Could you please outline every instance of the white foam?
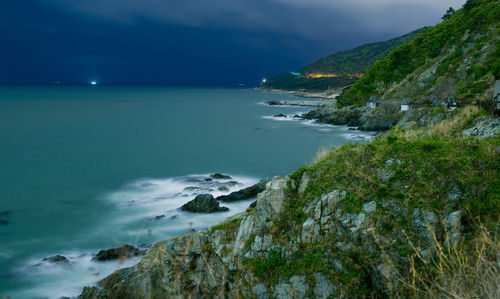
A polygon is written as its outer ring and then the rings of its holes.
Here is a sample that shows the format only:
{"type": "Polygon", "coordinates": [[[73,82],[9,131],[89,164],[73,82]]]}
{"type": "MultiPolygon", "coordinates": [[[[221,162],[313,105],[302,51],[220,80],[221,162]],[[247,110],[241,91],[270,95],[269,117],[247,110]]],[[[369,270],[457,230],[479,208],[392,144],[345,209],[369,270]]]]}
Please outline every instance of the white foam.
{"type": "Polygon", "coordinates": [[[33,258],[27,261],[19,267],[17,273],[18,279],[27,280],[35,282],[35,286],[10,294],[11,298],[58,298],[64,296],[78,296],[81,292],[83,286],[88,286],[95,285],[96,281],[103,279],[118,269],[132,266],[138,262],[140,258],[132,258],[122,261],[114,261],[100,262],[92,260],[93,254],[90,252],[64,252],[60,253],[71,261],[69,264],[59,263],[51,263],[43,260],[43,257],[33,258]]]}
{"type": "MultiPolygon", "coordinates": [[[[188,187],[212,189],[211,194],[215,197],[239,190],[257,183],[258,179],[242,176],[230,175],[231,179],[213,179],[207,182],[208,174],[160,179],[141,179],[126,185],[114,192],[107,194],[103,198],[111,203],[112,209],[104,212],[109,216],[98,228],[80,237],[90,241],[97,238],[104,238],[109,240],[109,245],[105,248],[113,248],[125,243],[137,246],[143,243],[151,243],[194,230],[202,230],[221,222],[228,217],[246,210],[254,199],[220,204],[229,208],[228,212],[205,214],[189,213],[178,210],[181,206],[195,197],[199,192],[188,187]],[[226,186],[229,190],[224,192],[217,189],[222,186],[226,186]],[[158,220],[154,220],[156,216],[165,216],[158,220]],[[229,184],[235,180],[238,184],[229,184]]],[[[9,294],[13,298],[37,298],[41,297],[56,298],[63,296],[76,296],[80,294],[84,286],[92,285],[119,269],[136,264],[141,259],[137,258],[128,259],[121,263],[115,261],[101,262],[93,261],[92,257],[102,248],[84,248],[77,251],[55,252],[40,256],[33,257],[17,267],[15,272],[16,278],[26,280],[26,284],[35,286],[9,294]],[[43,261],[44,257],[54,256],[59,254],[65,256],[70,260],[71,264],[60,264],[43,261]]],[[[68,243],[64,246],[72,246],[68,243]]]]}
{"type": "Polygon", "coordinates": [[[350,140],[352,140],[365,141],[363,140],[369,141],[373,139],[374,137],[374,135],[369,133],[360,133],[354,134],[356,133],[352,133],[350,134],[342,134],[342,136],[350,140]]]}

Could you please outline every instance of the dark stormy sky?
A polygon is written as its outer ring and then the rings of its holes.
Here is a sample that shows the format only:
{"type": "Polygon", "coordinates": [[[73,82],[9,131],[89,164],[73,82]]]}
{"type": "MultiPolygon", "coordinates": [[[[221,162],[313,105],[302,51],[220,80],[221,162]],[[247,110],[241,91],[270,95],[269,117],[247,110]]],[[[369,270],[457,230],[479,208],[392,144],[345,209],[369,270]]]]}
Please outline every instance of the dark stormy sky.
{"type": "Polygon", "coordinates": [[[0,0],[0,83],[47,83],[58,81],[65,83],[86,83],[92,80],[109,84],[228,85],[235,85],[239,83],[255,84],[262,78],[295,69],[322,56],[370,42],[392,38],[423,26],[436,24],[449,6],[459,8],[466,0],[0,0]]]}

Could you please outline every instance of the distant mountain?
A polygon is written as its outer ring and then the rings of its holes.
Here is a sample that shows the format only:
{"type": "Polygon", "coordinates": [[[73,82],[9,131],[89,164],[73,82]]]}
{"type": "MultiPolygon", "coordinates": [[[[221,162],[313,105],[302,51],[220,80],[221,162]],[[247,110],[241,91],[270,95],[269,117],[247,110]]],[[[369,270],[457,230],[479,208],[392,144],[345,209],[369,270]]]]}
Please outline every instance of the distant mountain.
{"type": "Polygon", "coordinates": [[[298,91],[323,91],[331,88],[336,89],[353,83],[376,61],[383,58],[389,53],[400,45],[408,42],[419,33],[422,29],[410,33],[387,41],[368,44],[350,50],[338,52],[317,61],[296,71],[279,75],[271,78],[260,84],[259,88],[270,89],[276,89],[298,91]]]}
{"type": "Polygon", "coordinates": [[[486,108],[492,105],[492,91],[495,78],[500,78],[500,0],[468,0],[462,9],[455,11],[451,8],[443,18],[443,22],[435,26],[424,29],[410,42],[400,46],[383,59],[375,63],[360,80],[346,90],[338,99],[341,106],[346,106],[354,104],[360,105],[371,95],[387,99],[399,99],[406,98],[415,103],[424,103],[431,97],[442,99],[449,97],[455,97],[459,104],[478,104],[486,108]]]}

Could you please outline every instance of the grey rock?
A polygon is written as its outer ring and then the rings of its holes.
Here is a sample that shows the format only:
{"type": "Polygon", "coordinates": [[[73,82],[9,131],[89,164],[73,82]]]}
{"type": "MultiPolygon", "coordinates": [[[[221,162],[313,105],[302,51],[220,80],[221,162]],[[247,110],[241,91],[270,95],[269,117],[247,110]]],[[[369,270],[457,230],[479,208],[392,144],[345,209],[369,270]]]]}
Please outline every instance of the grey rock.
{"type": "Polygon", "coordinates": [[[374,214],[377,208],[377,203],[375,201],[371,201],[369,202],[364,204],[363,207],[363,211],[368,214],[374,214]]]}
{"type": "Polygon", "coordinates": [[[462,237],[461,231],[463,229],[461,221],[462,213],[461,211],[457,211],[448,215],[446,219],[447,233],[446,244],[449,246],[455,247],[461,239],[462,237]]]}
{"type": "Polygon", "coordinates": [[[318,273],[314,273],[315,284],[314,291],[315,298],[319,298],[326,299],[330,297],[335,291],[336,289],[334,285],[325,277],[325,275],[318,273]]]}
{"type": "Polygon", "coordinates": [[[224,212],[230,210],[226,207],[221,207],[218,201],[214,199],[214,197],[210,194],[203,194],[196,196],[196,198],[185,204],[181,208],[181,210],[196,213],[205,213],[224,212]]]}
{"type": "Polygon", "coordinates": [[[319,236],[320,232],[320,226],[319,224],[316,220],[309,218],[303,223],[302,230],[302,242],[307,243],[316,241],[319,236]]]}
{"type": "Polygon", "coordinates": [[[463,134],[464,137],[475,137],[481,139],[490,138],[494,138],[500,135],[500,118],[490,118],[481,120],[474,124],[474,126],[464,131],[463,134]]]}
{"type": "Polygon", "coordinates": [[[372,277],[372,281],[377,285],[379,289],[384,290],[390,292],[394,291],[397,287],[399,282],[399,273],[397,269],[390,263],[385,262],[376,266],[374,270],[374,277],[372,277]]]}
{"type": "Polygon", "coordinates": [[[44,261],[56,264],[68,264],[71,262],[64,256],[60,255],[56,255],[54,256],[43,258],[43,262],[44,261]]]}
{"type": "Polygon", "coordinates": [[[103,261],[121,259],[125,259],[127,258],[139,256],[145,253],[145,252],[133,246],[127,244],[117,248],[115,248],[104,250],[99,251],[97,255],[92,260],[103,261]]]}
{"type": "Polygon", "coordinates": [[[247,188],[242,189],[238,191],[230,193],[229,195],[225,195],[217,197],[216,199],[223,202],[231,202],[250,199],[250,198],[254,198],[261,192],[265,190],[267,182],[269,182],[269,180],[267,179],[263,179],[256,184],[247,188]]]}
{"type": "Polygon", "coordinates": [[[290,279],[290,283],[282,282],[276,285],[274,293],[273,298],[277,299],[300,298],[306,298],[306,293],[308,289],[308,286],[305,281],[305,276],[294,276],[290,279]]]}
{"type": "Polygon", "coordinates": [[[437,225],[439,221],[438,217],[432,212],[427,211],[422,209],[415,208],[412,215],[414,219],[415,228],[422,236],[426,238],[429,243],[434,243],[434,236],[437,231],[437,225]]]}
{"type": "Polygon", "coordinates": [[[390,179],[396,174],[394,170],[393,171],[392,166],[394,163],[401,164],[401,161],[397,159],[390,159],[385,162],[385,163],[384,167],[377,170],[377,176],[379,180],[385,183],[389,182],[390,179]]]}
{"type": "Polygon", "coordinates": [[[274,178],[266,184],[266,189],[257,195],[257,203],[254,212],[243,218],[236,239],[234,249],[234,254],[238,255],[243,253],[243,250],[247,241],[262,228],[267,227],[268,222],[272,221],[272,219],[277,219],[284,209],[283,203],[286,199],[285,190],[290,180],[289,178],[274,177],[274,178]]]}
{"type": "Polygon", "coordinates": [[[310,175],[307,173],[303,173],[301,181],[298,192],[300,193],[298,194],[303,194],[309,183],[311,179],[310,175]]]}
{"type": "Polygon", "coordinates": [[[257,296],[258,299],[268,299],[269,297],[268,291],[266,285],[261,283],[257,284],[252,287],[252,291],[255,296],[257,296]]]}

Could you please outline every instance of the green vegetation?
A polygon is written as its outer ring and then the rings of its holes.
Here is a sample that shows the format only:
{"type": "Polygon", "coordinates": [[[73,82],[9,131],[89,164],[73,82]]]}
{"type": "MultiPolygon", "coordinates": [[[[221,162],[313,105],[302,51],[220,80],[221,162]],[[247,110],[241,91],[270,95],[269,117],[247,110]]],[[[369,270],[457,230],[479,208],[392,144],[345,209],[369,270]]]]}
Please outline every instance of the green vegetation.
{"type": "MultiPolygon", "coordinates": [[[[313,165],[303,167],[289,175],[292,180],[288,190],[285,211],[270,232],[275,235],[279,234],[284,248],[289,241],[295,239],[307,217],[303,211],[305,206],[319,197],[334,190],[347,191],[347,197],[338,204],[346,213],[359,214],[365,202],[376,201],[378,208],[372,216],[376,237],[364,236],[359,246],[345,250],[338,250],[335,244],[346,242],[345,233],[330,233],[311,243],[299,243],[299,249],[285,255],[286,250],[271,250],[267,258],[261,257],[247,259],[244,263],[260,279],[270,286],[276,285],[280,278],[286,280],[296,275],[326,274],[334,284],[341,284],[345,296],[352,297],[384,297],[388,295],[403,297],[427,294],[437,297],[443,292],[433,284],[433,280],[448,281],[451,287],[459,284],[470,278],[480,279],[472,273],[475,261],[480,261],[481,271],[500,271],[496,264],[485,257],[484,252],[474,251],[478,241],[487,242],[477,223],[482,223],[487,232],[499,232],[500,204],[500,137],[482,140],[461,137],[462,132],[477,120],[487,115],[485,111],[475,107],[467,107],[453,111],[448,119],[433,127],[410,130],[397,127],[380,135],[370,144],[349,144],[337,148],[313,165]],[[420,259],[423,254],[419,248],[412,245],[427,242],[415,228],[413,214],[415,210],[425,210],[442,216],[458,210],[465,212],[463,224],[467,233],[465,241],[453,252],[443,243],[436,243],[438,256],[435,264],[420,259]],[[380,288],[373,286],[373,267],[388,259],[394,268],[402,274],[400,286],[392,292],[382,294],[380,288]],[[310,183],[303,194],[298,194],[298,187],[304,175],[310,176],[310,183]],[[450,274],[450,269],[455,269],[464,277],[458,278],[450,274]],[[412,280],[408,273],[410,267],[415,275],[412,280]],[[392,240],[384,245],[380,240],[392,240]],[[381,172],[390,174],[381,177],[381,172]],[[469,255],[471,260],[462,260],[469,255]]],[[[500,245],[490,238],[485,246],[496,249],[493,253],[500,257],[500,245]]],[[[465,293],[471,283],[459,286],[465,293]]],[[[442,108],[432,108],[434,113],[443,113],[442,108]]],[[[437,238],[442,238],[443,231],[436,231],[437,238]]],[[[476,284],[492,284],[485,280],[476,284]]]]}
{"type": "Polygon", "coordinates": [[[363,73],[377,60],[383,59],[389,53],[400,45],[408,42],[416,36],[422,29],[420,29],[399,37],[386,41],[368,44],[356,48],[351,50],[343,51],[334,54],[321,59],[299,70],[302,73],[333,73],[344,74],[363,73]]]}
{"type": "Polygon", "coordinates": [[[210,233],[210,234],[215,232],[216,231],[220,230],[235,231],[239,226],[243,218],[236,218],[229,221],[221,223],[210,228],[208,232],[210,233]]]}
{"type": "Polygon", "coordinates": [[[306,78],[302,76],[298,76],[288,73],[279,75],[269,79],[266,83],[262,83],[259,87],[269,89],[293,90],[322,91],[339,88],[351,84],[357,80],[357,75],[365,72],[375,61],[383,58],[391,51],[400,45],[409,41],[416,36],[419,30],[413,32],[397,38],[382,42],[368,44],[351,50],[338,52],[334,54],[321,59],[309,65],[302,68],[298,71],[302,74],[309,73],[338,74],[338,77],[326,78],[306,78]]]}
{"type": "Polygon", "coordinates": [[[439,97],[454,96],[463,103],[476,103],[490,99],[482,93],[492,86],[494,77],[500,77],[500,41],[499,37],[500,29],[500,2],[493,0],[468,0],[463,9],[447,14],[443,22],[434,27],[424,29],[410,42],[400,46],[383,59],[374,63],[364,76],[342,94],[339,99],[342,106],[359,105],[371,95],[375,95],[386,98],[398,98],[407,97],[414,102],[422,102],[432,94],[439,97]],[[413,78],[419,78],[419,82],[414,82],[413,78]]]}

